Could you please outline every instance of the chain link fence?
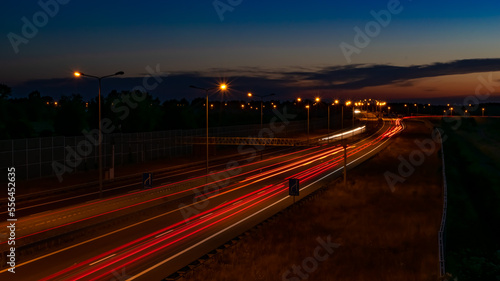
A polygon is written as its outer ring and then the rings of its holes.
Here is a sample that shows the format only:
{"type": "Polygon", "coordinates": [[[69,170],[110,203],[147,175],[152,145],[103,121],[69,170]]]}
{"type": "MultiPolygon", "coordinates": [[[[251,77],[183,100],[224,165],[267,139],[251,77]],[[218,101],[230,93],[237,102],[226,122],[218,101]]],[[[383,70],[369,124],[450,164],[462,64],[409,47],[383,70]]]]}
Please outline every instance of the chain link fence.
{"type": "MultiPolygon", "coordinates": [[[[98,146],[94,143],[98,138],[97,134],[71,137],[50,137],[7,140],[0,140],[0,167],[4,170],[8,167],[16,167],[16,179],[32,179],[56,175],[55,163],[70,173],[80,171],[86,171],[98,168],[98,146]]],[[[111,167],[114,154],[114,166],[121,166],[130,163],[137,163],[160,159],[171,159],[193,155],[193,145],[185,144],[181,140],[187,137],[198,137],[205,136],[205,129],[194,129],[192,130],[179,130],[124,134],[120,133],[104,135],[102,145],[103,167],[111,167]]],[[[258,136],[261,129],[261,125],[242,125],[240,126],[219,127],[209,128],[209,135],[216,137],[237,137],[258,136]]],[[[307,120],[291,121],[286,124],[276,123],[277,128],[284,125],[282,131],[275,133],[274,137],[283,138],[292,138],[307,131],[307,120]]],[[[313,119],[310,123],[310,131],[326,128],[327,124],[327,119],[313,119]]],[[[1,182],[7,182],[6,177],[1,182]]],[[[268,124],[264,124],[264,128],[268,127],[268,124]]],[[[266,135],[262,137],[270,137],[266,135]]]]}

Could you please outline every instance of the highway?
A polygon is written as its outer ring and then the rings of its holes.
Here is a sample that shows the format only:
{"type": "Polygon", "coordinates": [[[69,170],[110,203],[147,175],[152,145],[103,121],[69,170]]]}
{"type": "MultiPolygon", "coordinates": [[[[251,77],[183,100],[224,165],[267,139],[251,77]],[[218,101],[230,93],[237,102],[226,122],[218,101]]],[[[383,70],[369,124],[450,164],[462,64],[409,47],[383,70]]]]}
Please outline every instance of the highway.
{"type": "MultiPolygon", "coordinates": [[[[99,186],[98,182],[91,182],[74,186],[70,186],[38,192],[31,194],[17,195],[18,203],[16,210],[17,216],[26,216],[42,212],[49,210],[73,205],[97,198],[99,194],[99,186]]],[[[194,163],[186,164],[153,171],[147,171],[154,173],[155,182],[165,183],[168,182],[175,182],[186,178],[195,177],[205,172],[205,161],[200,161],[194,163]]],[[[117,195],[142,188],[142,184],[137,180],[142,177],[141,173],[116,178],[112,181],[104,182],[103,189],[103,195],[106,197],[117,195]]],[[[244,157],[238,154],[234,154],[224,157],[219,157],[210,161],[210,170],[216,170],[223,169],[229,159],[237,160],[244,157]]],[[[284,152],[289,151],[291,148],[276,148],[272,147],[267,149],[262,154],[267,157],[284,152]]],[[[0,215],[7,215],[6,197],[1,197],[0,209],[1,207],[0,215]]]]}
{"type": "MultiPolygon", "coordinates": [[[[59,235],[107,221],[115,217],[128,216],[133,218],[134,214],[142,210],[152,210],[147,218],[140,217],[132,223],[121,225],[110,231],[86,238],[38,257],[23,261],[17,265],[14,279],[5,269],[0,272],[0,279],[14,280],[122,280],[160,280],[206,253],[292,204],[293,200],[288,194],[288,178],[298,178],[301,184],[300,199],[342,174],[343,165],[343,147],[323,144],[317,146],[299,149],[273,156],[263,160],[256,160],[257,156],[250,153],[245,157],[228,163],[224,169],[210,173],[211,182],[206,183],[206,177],[187,178],[148,190],[140,190],[104,199],[82,203],[21,218],[18,222],[19,228],[17,236],[20,243],[28,243],[59,235]],[[161,205],[161,209],[154,208],[161,205]]],[[[399,119],[386,119],[382,128],[374,135],[347,146],[348,168],[356,166],[377,153],[386,146],[392,137],[405,128],[399,119]]]]}

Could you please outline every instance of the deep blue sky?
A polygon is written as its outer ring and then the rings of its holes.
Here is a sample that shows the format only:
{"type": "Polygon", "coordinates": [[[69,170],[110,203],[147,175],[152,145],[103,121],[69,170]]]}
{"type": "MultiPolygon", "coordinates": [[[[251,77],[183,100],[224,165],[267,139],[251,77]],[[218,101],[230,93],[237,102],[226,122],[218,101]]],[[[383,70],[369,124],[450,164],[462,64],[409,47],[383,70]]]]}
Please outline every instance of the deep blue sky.
{"type": "MultiPolygon", "coordinates": [[[[213,0],[161,1],[72,1],[59,6],[59,10],[26,44],[19,44],[19,54],[15,53],[8,38],[9,32],[22,35],[23,17],[33,20],[33,15],[43,10],[37,1],[9,1],[2,2],[0,58],[0,83],[11,85],[16,95],[22,96],[33,90],[26,86],[36,84],[43,93],[44,88],[52,94],[67,94],[84,89],[81,82],[54,84],[50,79],[71,77],[73,71],[77,70],[96,75],[104,75],[121,70],[126,72],[125,78],[140,77],[146,73],[145,66],[158,66],[173,79],[164,78],[164,95],[171,96],[189,94],[168,86],[178,84],[173,78],[178,74],[193,74],[193,85],[202,76],[225,77],[259,77],[263,79],[283,79],[283,73],[302,71],[319,71],[331,67],[350,67],[339,47],[342,42],[353,43],[355,25],[363,28],[372,18],[369,11],[387,9],[387,1],[356,0],[352,1],[256,1],[244,0],[230,12],[226,12],[222,22],[213,5],[213,0]]],[[[468,59],[499,58],[500,3],[496,1],[455,1],[401,0],[402,12],[393,16],[390,24],[382,30],[359,55],[353,55],[351,65],[384,65],[401,66],[422,65],[468,59]]],[[[252,84],[238,85],[238,78],[233,86],[243,91],[252,90],[252,84]]],[[[294,93],[287,91],[287,95],[297,95],[307,90],[307,85],[301,84],[294,93]]],[[[113,82],[111,87],[125,90],[131,83],[113,82]]],[[[436,95],[456,95],[438,88],[436,95]]],[[[419,95],[416,89],[408,98],[419,95]]],[[[439,82],[423,81],[436,86],[439,82]]],[[[377,92],[377,89],[364,89],[368,92],[377,92]]],[[[287,74],[286,81],[294,80],[287,74]]],[[[475,91],[472,81],[470,92],[475,91]]],[[[459,74],[468,74],[466,70],[459,74]]]]}

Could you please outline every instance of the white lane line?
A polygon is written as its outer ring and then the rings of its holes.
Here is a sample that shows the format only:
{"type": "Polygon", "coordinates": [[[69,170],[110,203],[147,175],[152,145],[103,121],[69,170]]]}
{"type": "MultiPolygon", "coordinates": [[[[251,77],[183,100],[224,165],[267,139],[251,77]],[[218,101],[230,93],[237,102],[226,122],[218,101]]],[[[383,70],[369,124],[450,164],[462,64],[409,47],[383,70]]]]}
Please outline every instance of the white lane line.
{"type": "Polygon", "coordinates": [[[113,254],[109,256],[94,262],[88,265],[91,266],[105,260],[110,258],[116,255],[117,254],[113,254]]]}
{"type": "MultiPolygon", "coordinates": [[[[147,273],[166,263],[175,258],[189,251],[202,244],[219,235],[241,223],[272,207],[275,205],[280,203],[285,200],[289,198],[289,196],[285,196],[285,197],[266,207],[231,225],[204,239],[193,245],[183,250],[145,270],[126,280],[134,280],[147,273]]],[[[330,176],[343,168],[343,167],[332,172],[309,184],[301,189],[299,190],[303,190],[316,183],[330,176]]],[[[351,162],[352,163],[364,157],[368,154],[377,149],[388,141],[388,139],[372,150],[351,162]]]]}
{"type": "Polygon", "coordinates": [[[168,231],[163,233],[156,236],[154,237],[156,238],[160,237],[169,233],[173,232],[173,229],[172,229],[168,231]]]}
{"type": "Polygon", "coordinates": [[[203,216],[198,219],[200,220],[209,216],[213,214],[214,213],[210,213],[208,214],[203,216]]]}
{"type": "MultiPolygon", "coordinates": [[[[133,224],[127,226],[120,229],[115,230],[102,235],[67,247],[47,254],[19,264],[16,266],[20,267],[45,258],[59,253],[91,242],[111,235],[147,222],[169,214],[189,207],[202,202],[209,200],[208,198],[201,201],[196,202],[168,212],[133,224]]],[[[6,269],[0,270],[0,274],[6,272],[9,268],[4,268],[6,269]]],[[[343,168],[341,168],[327,175],[328,176],[343,168]]],[[[382,129],[381,127],[377,133],[382,129]]],[[[385,141],[387,142],[390,138],[385,141]]],[[[181,253],[177,254],[180,255],[181,253]]],[[[350,165],[350,163],[347,164],[350,165]]],[[[364,156],[360,157],[361,158],[364,156]]]]}
{"type": "MultiPolygon", "coordinates": [[[[59,253],[91,242],[111,235],[134,227],[159,218],[165,216],[183,209],[185,209],[195,205],[209,200],[209,198],[203,200],[192,203],[177,209],[173,210],[167,212],[144,220],[127,226],[110,232],[104,234],[73,245],[67,247],[47,254],[22,263],[15,265],[18,267],[20,267],[31,263],[59,253]]],[[[8,271],[9,267],[4,269],[0,270],[0,274],[8,271]]],[[[225,193],[221,193],[218,195],[222,195],[225,193]]]]}

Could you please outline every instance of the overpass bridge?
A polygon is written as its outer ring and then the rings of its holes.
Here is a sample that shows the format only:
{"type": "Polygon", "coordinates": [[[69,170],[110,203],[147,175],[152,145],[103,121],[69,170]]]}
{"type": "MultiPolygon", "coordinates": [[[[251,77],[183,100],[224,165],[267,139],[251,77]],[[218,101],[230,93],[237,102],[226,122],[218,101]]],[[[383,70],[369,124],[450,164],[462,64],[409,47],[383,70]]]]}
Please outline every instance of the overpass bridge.
{"type": "MultiPolygon", "coordinates": [[[[307,138],[303,137],[299,138],[269,138],[247,137],[208,137],[208,145],[239,145],[262,146],[310,146],[325,143],[334,142],[346,138],[360,134],[366,131],[366,126],[362,126],[351,129],[320,136],[316,136],[311,138],[307,138]]],[[[186,137],[182,139],[182,144],[207,144],[207,137],[186,137]]]]}

